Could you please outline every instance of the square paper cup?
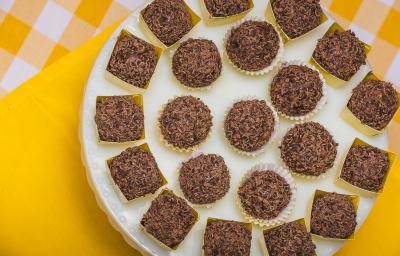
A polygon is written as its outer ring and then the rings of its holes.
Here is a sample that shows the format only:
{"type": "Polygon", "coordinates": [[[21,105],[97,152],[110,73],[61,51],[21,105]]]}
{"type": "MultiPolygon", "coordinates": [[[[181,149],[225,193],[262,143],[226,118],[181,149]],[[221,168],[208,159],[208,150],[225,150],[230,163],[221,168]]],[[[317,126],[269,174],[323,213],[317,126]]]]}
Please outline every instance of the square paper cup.
{"type": "MultiPolygon", "coordinates": [[[[117,156],[115,156],[106,160],[107,172],[108,177],[109,177],[112,184],[114,188],[122,202],[126,203],[131,202],[148,197],[148,196],[156,194],[161,188],[168,184],[167,180],[166,180],[161,171],[162,180],[162,184],[160,188],[156,191],[154,193],[150,193],[145,195],[128,201],[123,194],[118,186],[114,181],[111,175],[110,166],[112,162],[117,156]]],[[[138,146],[136,146],[147,152],[149,152],[151,153],[150,149],[147,143],[145,143],[138,146]]]]}
{"type": "MultiPolygon", "coordinates": [[[[344,109],[341,114],[342,119],[343,119],[357,130],[365,135],[369,136],[373,136],[378,135],[384,133],[385,130],[387,126],[391,123],[393,119],[382,129],[381,130],[377,130],[367,125],[362,123],[348,108],[346,103],[346,105],[344,109]]],[[[371,80],[382,80],[376,76],[373,72],[369,72],[362,81],[371,80]]],[[[400,103],[400,93],[398,90],[397,92],[397,96],[400,103]]],[[[395,116],[400,113],[400,108],[398,108],[394,116],[395,116]]]]}
{"type": "Polygon", "coordinates": [[[317,27],[309,31],[304,34],[294,38],[290,38],[283,30],[278,23],[275,17],[275,15],[272,8],[272,4],[277,0],[270,0],[267,7],[266,14],[265,13],[267,20],[268,20],[277,28],[282,37],[284,43],[298,39],[306,36],[313,31],[317,29],[317,28],[328,20],[328,17],[324,11],[323,9],[321,18],[320,23],[317,27]]]}
{"type": "Polygon", "coordinates": [[[367,196],[373,196],[382,193],[386,182],[386,180],[389,174],[392,170],[395,162],[396,160],[396,154],[392,152],[383,150],[381,148],[380,151],[381,151],[388,154],[389,158],[389,168],[385,176],[382,189],[381,189],[377,192],[370,191],[356,186],[352,184],[341,178],[341,175],[344,163],[347,157],[348,153],[348,152],[352,146],[374,146],[365,142],[358,138],[355,138],[351,146],[347,151],[341,162],[339,167],[339,171],[337,175],[337,184],[348,190],[352,190],[352,189],[361,194],[367,196]]]}
{"type": "MultiPolygon", "coordinates": [[[[145,34],[147,38],[149,38],[152,43],[157,46],[164,50],[175,47],[176,45],[182,38],[181,37],[178,41],[173,44],[169,46],[166,45],[158,39],[156,35],[151,31],[144,19],[143,16],[145,8],[144,9],[140,11],[139,20],[139,26],[144,34],[145,34]]],[[[184,0],[184,3],[186,7],[186,8],[190,15],[191,19],[192,29],[201,21],[201,18],[190,8],[184,0]]],[[[191,31],[187,32],[190,33],[190,32],[191,31]]]]}
{"type": "MultiPolygon", "coordinates": [[[[145,139],[145,128],[143,128],[143,129],[139,138],[139,139],[131,141],[122,142],[118,142],[104,141],[100,139],[99,133],[96,124],[96,134],[98,143],[102,145],[119,145],[130,144],[133,142],[145,139]]],[[[143,96],[141,94],[137,94],[135,95],[117,95],[120,96],[130,96],[133,102],[140,107],[143,112],[144,110],[143,96]]],[[[103,99],[111,97],[114,97],[112,96],[97,96],[96,99],[96,105],[103,99]]]]}
{"type": "MultiPolygon", "coordinates": [[[[354,76],[347,81],[341,79],[337,77],[330,73],[324,68],[312,57],[311,58],[309,62],[310,62],[310,64],[314,65],[321,73],[322,74],[329,85],[335,88],[339,88],[343,86],[354,77],[354,76]]],[[[324,35],[324,36],[338,30],[339,32],[343,32],[346,30],[345,29],[341,27],[338,23],[334,22],[324,35]]],[[[366,54],[367,56],[370,51],[371,49],[371,46],[361,41],[360,41],[364,46],[366,54]]]]}
{"type": "MultiPolygon", "coordinates": [[[[107,70],[106,69],[105,76],[106,80],[129,91],[136,91],[142,93],[146,92],[145,91],[148,87],[151,81],[149,78],[149,82],[142,88],[126,82],[111,73],[107,70]]],[[[119,36],[118,37],[117,42],[126,37],[133,36],[134,36],[132,33],[125,29],[122,29],[119,36]]],[[[155,49],[157,57],[157,62],[158,62],[162,54],[163,50],[159,47],[152,44],[151,44],[155,49]]],[[[140,38],[148,43],[150,43],[145,40],[140,38]]],[[[111,53],[110,55],[110,60],[111,58],[111,53]]],[[[107,65],[107,67],[109,63],[108,61],[107,65]]],[[[141,37],[135,36],[139,38],[141,37]]],[[[154,76],[154,71],[153,74],[154,76]]]]}
{"type": "Polygon", "coordinates": [[[225,17],[216,17],[212,16],[206,7],[204,0],[200,0],[201,11],[203,15],[205,24],[208,25],[221,25],[231,23],[238,20],[242,19],[245,16],[254,8],[254,4],[252,0],[249,0],[249,9],[237,14],[232,15],[225,17]]]}

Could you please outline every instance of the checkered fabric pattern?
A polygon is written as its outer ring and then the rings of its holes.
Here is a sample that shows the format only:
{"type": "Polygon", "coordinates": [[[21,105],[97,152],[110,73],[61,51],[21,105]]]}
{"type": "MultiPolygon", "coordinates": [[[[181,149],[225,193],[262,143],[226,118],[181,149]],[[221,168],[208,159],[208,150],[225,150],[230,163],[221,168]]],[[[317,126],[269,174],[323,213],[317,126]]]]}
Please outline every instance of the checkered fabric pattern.
{"type": "MultiPolygon", "coordinates": [[[[146,1],[143,0],[0,0],[0,98],[17,87],[42,69],[76,48],[88,40],[109,25],[124,17],[146,1]]],[[[361,39],[372,46],[372,51],[369,56],[369,60],[377,74],[399,85],[400,81],[400,0],[321,0],[321,4],[329,10],[343,27],[352,29],[361,39]]]]}

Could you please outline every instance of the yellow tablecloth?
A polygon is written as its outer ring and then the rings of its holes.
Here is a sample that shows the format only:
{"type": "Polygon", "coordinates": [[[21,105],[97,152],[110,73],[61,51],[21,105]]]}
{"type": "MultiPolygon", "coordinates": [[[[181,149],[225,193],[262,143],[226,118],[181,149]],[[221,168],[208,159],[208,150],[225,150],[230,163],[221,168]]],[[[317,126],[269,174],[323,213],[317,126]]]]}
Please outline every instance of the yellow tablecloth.
{"type": "MultiPolygon", "coordinates": [[[[115,27],[114,25],[92,40],[43,71],[0,102],[0,153],[2,166],[0,173],[0,255],[12,256],[17,255],[119,255],[139,255],[134,249],[130,248],[108,222],[105,215],[96,204],[94,196],[87,183],[85,171],[80,158],[80,146],[78,138],[79,110],[85,83],[98,51],[115,27]]],[[[390,174],[384,194],[378,197],[377,203],[368,219],[356,236],[356,240],[349,242],[338,255],[400,255],[400,223],[397,218],[400,211],[400,170],[399,166],[390,174]]]]}

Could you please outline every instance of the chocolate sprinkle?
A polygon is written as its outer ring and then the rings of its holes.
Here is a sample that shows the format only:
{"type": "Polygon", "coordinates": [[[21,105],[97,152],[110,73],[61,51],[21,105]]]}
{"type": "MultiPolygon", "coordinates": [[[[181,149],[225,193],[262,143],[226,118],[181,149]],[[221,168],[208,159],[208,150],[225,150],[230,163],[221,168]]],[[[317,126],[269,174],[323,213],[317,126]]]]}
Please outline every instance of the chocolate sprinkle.
{"type": "Polygon", "coordinates": [[[272,3],[272,9],[277,22],[286,35],[291,39],[296,38],[316,28],[320,24],[322,15],[322,10],[320,5],[319,0],[277,0],[272,3]]]}
{"type": "Polygon", "coordinates": [[[172,69],[175,76],[183,85],[194,88],[205,87],[210,85],[220,76],[222,68],[222,63],[220,55],[216,46],[211,40],[201,39],[189,39],[181,44],[175,53],[172,60],[172,69]]]}
{"type": "Polygon", "coordinates": [[[297,65],[288,65],[290,66],[283,67],[274,78],[271,84],[270,96],[273,104],[279,111],[289,116],[303,116],[313,111],[323,96],[323,83],[319,77],[319,73],[305,66],[297,65]]]}
{"type": "Polygon", "coordinates": [[[327,71],[333,75],[343,80],[348,81],[355,75],[362,65],[366,64],[366,54],[364,45],[355,35],[352,31],[348,30],[344,32],[336,31],[326,35],[323,38],[319,39],[317,45],[313,54],[313,58],[327,71]]]}
{"type": "Polygon", "coordinates": [[[274,28],[270,23],[263,21],[245,21],[239,26],[233,29],[232,30],[227,40],[226,51],[229,58],[234,64],[234,65],[243,70],[248,71],[259,71],[270,66],[273,61],[277,56],[280,45],[279,37],[278,34],[274,28]]]}
{"type": "Polygon", "coordinates": [[[109,165],[111,175],[115,183],[119,188],[127,200],[131,200],[148,194],[155,193],[163,184],[163,178],[153,155],[149,152],[145,151],[139,147],[132,147],[127,149],[113,159],[109,165]]]}
{"type": "Polygon", "coordinates": [[[209,221],[207,224],[204,236],[204,243],[203,248],[204,256],[249,256],[250,252],[252,235],[251,231],[247,226],[247,224],[234,221],[217,220],[213,221],[209,221]]]}
{"type": "Polygon", "coordinates": [[[335,193],[327,193],[329,194],[322,195],[315,198],[312,206],[311,219],[311,233],[325,237],[330,238],[347,239],[354,233],[356,225],[356,211],[352,202],[348,196],[342,195],[335,193]]]}
{"type": "Polygon", "coordinates": [[[140,139],[144,128],[144,115],[142,109],[133,100],[132,96],[110,96],[102,99],[96,103],[96,109],[95,120],[100,140],[110,142],[121,142],[132,141],[140,139]]]}
{"type": "Polygon", "coordinates": [[[231,145],[240,150],[246,152],[253,152],[263,148],[270,139],[275,127],[275,121],[273,113],[264,100],[244,100],[235,103],[228,113],[224,123],[224,127],[225,135],[231,145]]]}
{"type": "Polygon", "coordinates": [[[396,91],[391,83],[377,80],[364,80],[353,90],[352,95],[347,105],[348,109],[364,124],[378,130],[385,128],[394,116],[399,106],[399,100],[396,91]]]}
{"type": "Polygon", "coordinates": [[[173,192],[167,191],[157,196],[151,203],[150,207],[143,217],[140,223],[145,229],[147,233],[148,233],[167,246],[173,249],[181,243],[194,225],[196,221],[196,217],[193,210],[184,199],[177,197],[173,192]]]}
{"type": "Polygon", "coordinates": [[[304,175],[311,176],[318,176],[324,173],[329,169],[333,167],[336,158],[338,145],[334,140],[332,136],[320,123],[310,122],[301,124],[297,124],[287,132],[283,139],[280,147],[281,153],[281,158],[291,171],[304,175]]]}
{"type": "Polygon", "coordinates": [[[145,88],[152,76],[156,67],[158,59],[154,46],[139,38],[132,35],[119,38],[114,48],[109,62],[107,66],[107,71],[125,82],[140,88],[145,88]]]}
{"type": "Polygon", "coordinates": [[[187,9],[183,0],[155,0],[145,8],[143,12],[143,18],[146,23],[148,27],[159,40],[167,46],[171,46],[172,45],[179,40],[192,29],[192,25],[190,13],[187,9]]]}
{"type": "Polygon", "coordinates": [[[207,138],[212,126],[212,118],[210,110],[200,99],[192,96],[182,96],[174,99],[165,106],[159,119],[159,124],[162,136],[169,144],[182,149],[188,149],[198,145],[207,138]]]}
{"type": "Polygon", "coordinates": [[[202,154],[183,163],[179,171],[179,183],[185,197],[189,202],[196,204],[208,204],[213,203],[217,200],[222,198],[229,191],[230,185],[230,176],[229,171],[222,157],[215,154],[206,155],[202,154]]]}
{"type": "Polygon", "coordinates": [[[314,256],[316,247],[313,242],[310,233],[308,233],[304,225],[301,224],[296,221],[281,225],[267,232],[264,236],[265,243],[267,247],[268,252],[270,256],[314,256]]]}
{"type": "Polygon", "coordinates": [[[213,18],[214,17],[226,17],[234,15],[239,14],[250,9],[250,1],[248,0],[204,0],[206,8],[213,18]]]}
{"type": "Polygon", "coordinates": [[[390,162],[388,154],[375,147],[369,146],[360,145],[356,145],[351,147],[346,157],[342,170],[340,177],[346,181],[356,186],[369,191],[377,192],[383,188],[385,178],[388,171],[390,162]]]}
{"type": "Polygon", "coordinates": [[[285,179],[273,171],[269,170],[264,170],[262,171],[254,171],[240,186],[238,192],[241,205],[248,214],[258,219],[269,220],[277,217],[288,205],[292,196],[290,186],[285,179]]]}

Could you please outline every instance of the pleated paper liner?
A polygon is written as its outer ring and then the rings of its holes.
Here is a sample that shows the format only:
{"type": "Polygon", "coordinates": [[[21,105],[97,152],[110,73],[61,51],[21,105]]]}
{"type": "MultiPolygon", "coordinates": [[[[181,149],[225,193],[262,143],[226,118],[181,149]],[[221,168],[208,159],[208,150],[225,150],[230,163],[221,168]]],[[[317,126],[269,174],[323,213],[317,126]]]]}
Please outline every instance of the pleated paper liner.
{"type": "Polygon", "coordinates": [[[336,184],[341,187],[345,189],[350,191],[354,191],[359,194],[365,196],[375,196],[382,193],[386,182],[386,180],[390,172],[393,171],[394,164],[397,158],[396,154],[392,152],[380,149],[379,150],[383,153],[387,153],[389,158],[389,166],[386,174],[384,178],[383,186],[380,190],[376,192],[367,190],[352,184],[342,178],[341,177],[343,166],[348,154],[351,147],[356,146],[370,146],[374,147],[374,146],[367,143],[358,138],[355,138],[351,145],[346,152],[339,166],[338,171],[336,178],[336,184]]]}
{"type": "Polygon", "coordinates": [[[275,15],[273,11],[272,4],[277,0],[269,0],[269,2],[266,11],[266,17],[278,30],[282,37],[283,42],[285,43],[305,37],[314,31],[321,25],[328,21],[329,19],[322,7],[322,13],[319,25],[315,28],[309,31],[304,34],[294,38],[289,37],[283,30],[277,21],[275,15]]]}
{"type": "MultiPolygon", "coordinates": [[[[363,134],[367,136],[373,136],[383,134],[388,126],[392,121],[393,119],[389,122],[388,123],[385,127],[380,130],[377,130],[367,125],[362,123],[361,120],[356,117],[350,110],[347,106],[347,103],[344,109],[341,114],[342,119],[344,120],[357,130],[363,134]]],[[[369,72],[362,81],[373,80],[382,80],[372,72],[369,72]]],[[[400,114],[400,108],[398,108],[394,116],[393,117],[394,119],[395,116],[400,114]]],[[[398,90],[397,93],[398,100],[400,103],[400,93],[398,90]]]]}
{"type": "MultiPolygon", "coordinates": [[[[153,193],[150,193],[143,196],[141,196],[131,200],[127,200],[116,183],[114,181],[111,175],[110,166],[113,161],[117,156],[115,156],[106,160],[107,171],[107,175],[109,178],[112,184],[120,199],[123,203],[126,203],[136,201],[143,199],[145,199],[150,196],[155,194],[163,187],[168,184],[167,180],[166,179],[163,175],[161,171],[160,169],[160,171],[162,178],[162,184],[159,189],[153,193]]],[[[151,151],[147,143],[144,143],[140,145],[136,147],[138,147],[147,152],[151,153],[151,151]]]]}
{"type": "MultiPolygon", "coordinates": [[[[272,228],[264,229],[262,232],[262,236],[259,237],[259,241],[260,247],[263,253],[263,255],[269,255],[269,254],[266,243],[265,242],[264,236],[271,231],[276,228],[277,228],[282,225],[287,224],[285,223],[284,223],[280,225],[272,228]]],[[[303,218],[288,222],[286,223],[289,223],[296,222],[305,227],[305,228],[308,232],[307,228],[307,224],[306,226],[305,219],[303,218]]],[[[317,256],[316,251],[313,255],[313,256],[317,256]]]]}
{"type": "MultiPolygon", "coordinates": [[[[269,145],[273,144],[272,143],[276,138],[278,132],[279,126],[279,118],[277,113],[273,106],[267,101],[265,101],[267,105],[271,110],[273,114],[275,123],[274,129],[268,141],[259,149],[258,150],[249,152],[243,151],[239,149],[232,145],[228,139],[225,134],[225,125],[223,124],[224,133],[223,135],[227,144],[236,152],[241,155],[251,157],[255,157],[265,152],[269,145]]],[[[246,96],[235,99],[233,102],[225,112],[224,117],[224,123],[230,110],[233,108],[234,104],[242,101],[257,100],[262,100],[260,99],[259,99],[254,96],[246,96]]]]}
{"type": "MultiPolygon", "coordinates": [[[[109,72],[109,71],[105,70],[105,79],[114,84],[127,90],[131,92],[144,94],[143,93],[148,89],[150,82],[151,84],[151,79],[149,79],[148,83],[142,88],[126,82],[109,72]]],[[[163,52],[162,48],[156,46],[137,36],[130,32],[126,29],[122,29],[117,39],[116,43],[123,39],[123,38],[133,36],[137,37],[145,41],[154,47],[157,57],[157,64],[163,52]]],[[[109,63],[109,61],[108,60],[107,67],[109,63]]],[[[154,70],[153,74],[153,76],[155,72],[154,70]]],[[[111,54],[110,57],[111,59],[111,54]]]]}
{"type": "MultiPolygon", "coordinates": [[[[96,131],[96,135],[98,143],[102,145],[129,145],[140,140],[146,139],[145,138],[145,127],[143,127],[143,129],[141,133],[139,138],[135,140],[121,142],[109,141],[104,141],[100,139],[98,129],[96,123],[95,125],[96,131]]],[[[117,96],[129,96],[136,105],[140,107],[140,109],[144,112],[143,96],[140,94],[137,94],[133,95],[125,95],[105,96],[97,96],[96,99],[96,104],[107,98],[111,98],[117,96]]]]}
{"type": "Polygon", "coordinates": [[[204,23],[209,26],[213,26],[227,24],[241,19],[245,16],[254,8],[254,4],[252,0],[249,0],[249,9],[237,14],[232,15],[225,17],[215,17],[211,15],[211,14],[206,7],[204,0],[199,0],[204,23]]]}
{"type": "MultiPolygon", "coordinates": [[[[324,77],[326,81],[330,86],[335,88],[339,88],[343,86],[348,82],[352,80],[352,79],[355,75],[352,77],[347,81],[344,80],[337,77],[329,72],[324,68],[323,68],[312,56],[309,62],[317,68],[321,73],[324,77]]],[[[325,32],[324,36],[334,32],[337,31],[342,32],[347,31],[341,27],[338,23],[334,22],[330,27],[326,33],[325,32]]],[[[364,46],[365,52],[367,56],[371,49],[371,46],[359,40],[364,46]]]]}
{"type": "MultiPolygon", "coordinates": [[[[159,47],[164,50],[171,48],[174,48],[182,38],[178,40],[173,44],[169,46],[166,45],[158,39],[156,35],[151,31],[144,19],[143,16],[145,8],[144,9],[140,11],[139,20],[139,26],[141,30],[148,39],[155,45],[159,47]]],[[[201,19],[190,7],[185,1],[183,1],[186,7],[186,10],[189,12],[191,19],[192,28],[186,35],[190,33],[193,28],[201,21],[201,19]]]]}
{"type": "MultiPolygon", "coordinates": [[[[315,199],[323,195],[332,193],[334,192],[329,192],[317,189],[308,204],[307,209],[308,207],[306,219],[308,220],[309,228],[311,234],[313,238],[320,240],[335,241],[343,241],[354,240],[355,232],[355,230],[350,237],[346,239],[325,237],[312,233],[311,228],[311,216],[312,206],[314,202],[315,199]]],[[[356,212],[358,218],[358,209],[359,205],[360,197],[359,195],[355,195],[341,194],[337,193],[337,194],[346,196],[347,198],[351,200],[356,212]]]]}
{"type": "MultiPolygon", "coordinates": [[[[162,134],[160,125],[159,120],[167,104],[171,102],[177,98],[185,96],[193,96],[188,94],[184,94],[182,95],[173,97],[173,98],[168,100],[167,103],[163,104],[160,111],[159,111],[157,119],[157,130],[159,135],[159,139],[166,147],[171,149],[179,153],[188,153],[192,152],[196,150],[204,143],[208,140],[213,131],[213,123],[212,125],[209,132],[207,136],[204,140],[200,142],[196,145],[192,147],[186,148],[180,148],[175,146],[170,143],[164,138],[162,134]]],[[[211,117],[213,121],[214,118],[211,112],[211,117]]],[[[197,97],[195,96],[194,96],[192,97],[197,97]]]]}
{"type": "Polygon", "coordinates": [[[251,17],[247,18],[244,18],[241,20],[237,22],[229,29],[227,31],[224,37],[224,58],[226,58],[229,64],[235,68],[238,71],[244,74],[251,76],[258,76],[266,74],[271,71],[277,66],[279,65],[283,57],[284,51],[284,46],[283,41],[280,35],[280,34],[275,27],[275,26],[270,23],[262,18],[258,17],[251,17]],[[258,71],[249,71],[242,69],[241,69],[234,64],[230,59],[227,53],[227,42],[231,34],[233,29],[235,29],[241,25],[243,23],[247,21],[248,21],[266,22],[270,24],[274,27],[279,39],[279,48],[277,54],[271,64],[265,68],[258,71]]]}
{"type": "MultiPolygon", "coordinates": [[[[319,70],[317,69],[313,66],[305,62],[298,60],[291,60],[293,61],[284,62],[279,69],[280,70],[283,68],[291,65],[302,66],[306,67],[314,71],[318,72],[319,77],[322,83],[322,88],[323,94],[321,98],[318,102],[316,106],[313,110],[306,114],[301,116],[290,116],[286,114],[281,111],[275,106],[274,107],[278,114],[289,120],[294,121],[304,121],[311,118],[321,110],[327,102],[327,86],[325,80],[319,70]]],[[[273,102],[271,98],[271,92],[272,80],[271,83],[268,88],[268,94],[269,100],[273,106],[273,102]]],[[[276,74],[279,72],[277,70],[276,74]]]]}
{"type": "MultiPolygon", "coordinates": [[[[173,251],[177,250],[179,247],[185,240],[190,234],[193,230],[193,228],[196,224],[198,221],[200,217],[198,213],[195,209],[192,208],[192,213],[193,213],[195,217],[195,221],[190,230],[186,236],[184,240],[183,240],[178,244],[173,247],[172,248],[163,243],[156,238],[154,236],[147,232],[144,226],[140,225],[142,231],[156,243],[163,248],[170,251],[172,250],[173,251]]],[[[161,195],[169,192],[175,195],[175,193],[171,190],[167,188],[165,188],[158,194],[161,195]]],[[[150,208],[151,203],[150,201],[148,208],[150,208]]]]}
{"type": "Polygon", "coordinates": [[[261,163],[263,164],[258,164],[251,168],[241,179],[237,188],[236,197],[236,202],[245,220],[256,225],[263,227],[270,228],[281,224],[285,222],[290,216],[294,208],[296,201],[296,196],[297,190],[295,182],[293,178],[289,172],[282,167],[275,164],[267,163],[261,163]],[[282,211],[277,217],[268,220],[264,219],[260,219],[253,216],[246,212],[241,203],[239,195],[239,188],[254,172],[259,171],[266,171],[268,170],[274,172],[283,178],[289,184],[290,188],[292,194],[288,205],[282,211]]]}

